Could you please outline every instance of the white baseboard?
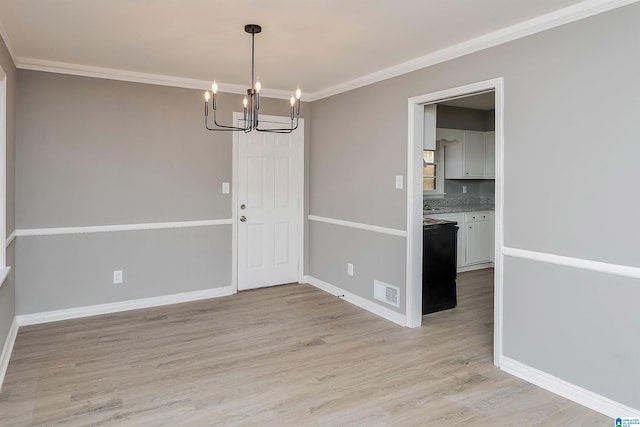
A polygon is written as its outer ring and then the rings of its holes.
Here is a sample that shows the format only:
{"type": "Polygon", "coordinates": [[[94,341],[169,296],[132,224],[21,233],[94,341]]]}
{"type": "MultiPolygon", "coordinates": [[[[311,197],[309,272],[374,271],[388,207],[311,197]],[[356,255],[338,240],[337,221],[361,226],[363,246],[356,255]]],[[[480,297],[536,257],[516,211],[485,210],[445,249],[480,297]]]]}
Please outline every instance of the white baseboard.
{"type": "Polygon", "coordinates": [[[476,264],[460,267],[457,268],[457,272],[459,273],[488,268],[494,268],[494,263],[489,262],[489,263],[476,264]]]}
{"type": "Polygon", "coordinates": [[[104,314],[114,313],[131,310],[161,306],[231,295],[235,293],[235,289],[231,286],[222,287],[155,297],[131,300],[119,302],[72,308],[31,314],[20,315],[16,316],[17,322],[19,326],[31,325],[86,317],[104,314]]]}
{"type": "Polygon", "coordinates": [[[540,387],[612,418],[636,418],[640,417],[640,410],[634,409],[597,394],[527,365],[504,356],[501,356],[500,363],[500,368],[504,371],[540,387]]]}
{"type": "Polygon", "coordinates": [[[312,276],[304,276],[304,281],[326,292],[336,296],[340,295],[343,299],[363,309],[388,320],[402,326],[407,326],[407,320],[406,315],[399,313],[356,295],[316,278],[312,276]]]}
{"type": "Polygon", "coordinates": [[[0,391],[2,386],[4,379],[9,363],[13,348],[17,336],[19,325],[15,316],[3,346],[2,352],[0,355],[0,391]]]}

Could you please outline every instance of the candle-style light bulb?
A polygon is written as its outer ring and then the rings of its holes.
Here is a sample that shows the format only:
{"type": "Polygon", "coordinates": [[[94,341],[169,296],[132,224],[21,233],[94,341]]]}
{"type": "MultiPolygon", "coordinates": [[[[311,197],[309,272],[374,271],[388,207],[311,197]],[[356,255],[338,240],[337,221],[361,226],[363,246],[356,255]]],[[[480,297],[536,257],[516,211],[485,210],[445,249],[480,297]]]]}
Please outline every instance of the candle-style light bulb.
{"type": "Polygon", "coordinates": [[[296,99],[298,99],[298,101],[301,97],[301,89],[298,87],[295,94],[296,99]]]}
{"type": "Polygon", "coordinates": [[[291,108],[292,107],[295,105],[296,100],[294,96],[293,95],[290,99],[291,108]]]}
{"type": "Polygon", "coordinates": [[[217,94],[218,88],[218,86],[214,79],[214,81],[212,85],[212,91],[214,95],[217,94]]]}
{"type": "Polygon", "coordinates": [[[248,104],[248,100],[246,96],[245,96],[243,100],[243,104],[245,109],[247,108],[248,104]]]}
{"type": "Polygon", "coordinates": [[[255,89],[257,93],[259,93],[261,89],[261,85],[260,81],[257,81],[255,84],[255,89]]]}
{"type": "Polygon", "coordinates": [[[205,119],[208,115],[208,105],[210,97],[210,93],[207,91],[206,90],[204,96],[205,100],[204,109],[205,119]]]}

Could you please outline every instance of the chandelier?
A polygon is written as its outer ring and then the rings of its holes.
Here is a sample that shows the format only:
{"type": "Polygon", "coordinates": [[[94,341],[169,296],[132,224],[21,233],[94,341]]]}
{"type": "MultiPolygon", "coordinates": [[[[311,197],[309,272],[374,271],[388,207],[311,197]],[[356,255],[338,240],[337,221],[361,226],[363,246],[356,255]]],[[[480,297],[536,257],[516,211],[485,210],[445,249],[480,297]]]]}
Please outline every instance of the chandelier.
{"type": "Polygon", "coordinates": [[[291,120],[290,127],[284,128],[260,128],[259,114],[260,106],[260,97],[261,83],[254,79],[255,73],[254,36],[261,32],[261,26],[254,24],[245,25],[245,32],[251,34],[251,87],[247,89],[247,93],[243,100],[244,113],[243,118],[244,126],[231,126],[219,124],[216,118],[217,104],[216,100],[218,88],[218,84],[214,81],[211,87],[211,92],[205,91],[205,108],[204,112],[206,129],[212,131],[242,131],[246,133],[253,131],[279,133],[290,133],[297,129],[300,112],[300,105],[301,91],[299,87],[295,92],[295,96],[291,96],[290,101],[291,108],[290,117],[291,120]],[[213,113],[213,127],[209,127],[209,102],[211,99],[211,109],[213,113]]]}

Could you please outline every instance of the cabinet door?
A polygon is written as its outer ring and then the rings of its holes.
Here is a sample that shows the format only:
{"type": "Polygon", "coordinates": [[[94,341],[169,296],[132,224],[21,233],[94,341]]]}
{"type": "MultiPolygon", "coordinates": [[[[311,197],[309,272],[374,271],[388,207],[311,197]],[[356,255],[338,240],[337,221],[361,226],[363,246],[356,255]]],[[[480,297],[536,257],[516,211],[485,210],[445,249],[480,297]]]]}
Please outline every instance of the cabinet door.
{"type": "Polygon", "coordinates": [[[489,254],[490,250],[489,234],[490,228],[488,219],[476,221],[466,223],[466,236],[467,240],[466,251],[466,260],[467,264],[474,264],[486,262],[489,262],[490,258],[489,254]]]}
{"type": "Polygon", "coordinates": [[[495,132],[487,132],[485,135],[485,158],[484,177],[487,179],[495,179],[495,132]]]}
{"type": "Polygon", "coordinates": [[[436,128],[436,140],[446,142],[458,142],[462,143],[464,139],[464,133],[462,130],[454,129],[440,128],[436,128]]]}
{"type": "Polygon", "coordinates": [[[463,172],[465,178],[483,178],[485,170],[485,138],[483,132],[474,132],[464,131],[463,164],[463,172]]]}
{"type": "Polygon", "coordinates": [[[464,178],[463,167],[463,154],[464,142],[453,141],[455,142],[447,142],[443,144],[444,152],[445,174],[445,179],[460,179],[464,178]]]}
{"type": "Polygon", "coordinates": [[[436,150],[436,124],[437,104],[432,105],[428,105],[424,107],[424,113],[422,126],[423,128],[423,150],[436,150]]]}

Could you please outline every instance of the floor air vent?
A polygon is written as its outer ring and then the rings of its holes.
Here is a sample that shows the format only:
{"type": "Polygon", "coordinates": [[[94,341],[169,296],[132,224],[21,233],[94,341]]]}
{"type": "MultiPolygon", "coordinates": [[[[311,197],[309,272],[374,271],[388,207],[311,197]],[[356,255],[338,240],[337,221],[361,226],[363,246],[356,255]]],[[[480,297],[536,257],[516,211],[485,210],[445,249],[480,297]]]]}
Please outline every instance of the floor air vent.
{"type": "Polygon", "coordinates": [[[399,307],[400,295],[400,289],[397,287],[374,279],[374,297],[375,299],[397,307],[399,307]]]}

